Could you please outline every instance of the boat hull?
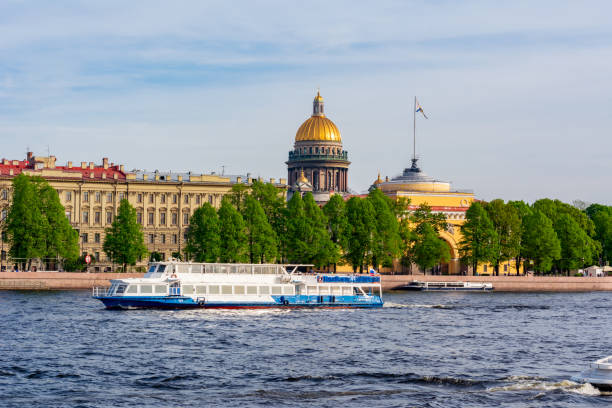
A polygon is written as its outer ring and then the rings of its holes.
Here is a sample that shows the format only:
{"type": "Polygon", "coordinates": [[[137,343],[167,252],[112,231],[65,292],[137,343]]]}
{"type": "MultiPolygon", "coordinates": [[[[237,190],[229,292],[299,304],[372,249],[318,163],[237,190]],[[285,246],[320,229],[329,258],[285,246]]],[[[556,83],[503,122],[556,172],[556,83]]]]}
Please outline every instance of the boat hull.
{"type": "Polygon", "coordinates": [[[275,308],[375,308],[384,306],[382,300],[376,296],[371,299],[351,302],[344,301],[341,299],[329,299],[333,297],[304,297],[301,299],[291,299],[287,297],[278,298],[271,302],[238,302],[193,300],[193,298],[180,296],[172,297],[150,297],[100,296],[95,298],[101,301],[107,309],[252,309],[275,308]]]}

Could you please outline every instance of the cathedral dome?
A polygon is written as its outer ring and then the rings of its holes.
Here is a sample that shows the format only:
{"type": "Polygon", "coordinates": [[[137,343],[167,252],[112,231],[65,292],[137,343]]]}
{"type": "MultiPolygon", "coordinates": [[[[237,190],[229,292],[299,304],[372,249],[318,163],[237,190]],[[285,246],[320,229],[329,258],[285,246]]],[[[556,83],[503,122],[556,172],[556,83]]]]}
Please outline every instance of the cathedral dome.
{"type": "Polygon", "coordinates": [[[341,135],[336,125],[329,119],[325,117],[324,110],[324,102],[318,91],[313,103],[313,115],[303,123],[299,128],[296,134],[295,140],[296,142],[305,141],[328,141],[341,143],[341,135]]]}
{"type": "Polygon", "coordinates": [[[296,134],[295,141],[324,141],[341,142],[341,135],[336,125],[329,119],[323,116],[312,116],[301,125],[296,134]]]}

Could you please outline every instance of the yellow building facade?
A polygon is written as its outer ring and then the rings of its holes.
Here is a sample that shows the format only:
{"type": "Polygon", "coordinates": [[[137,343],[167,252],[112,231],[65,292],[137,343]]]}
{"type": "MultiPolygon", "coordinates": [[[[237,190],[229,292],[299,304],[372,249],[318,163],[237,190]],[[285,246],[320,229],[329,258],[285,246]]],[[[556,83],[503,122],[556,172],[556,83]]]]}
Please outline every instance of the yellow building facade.
{"type": "MultiPolygon", "coordinates": [[[[111,163],[105,158],[98,164],[83,162],[76,166],[69,162],[63,166],[56,165],[56,157],[39,157],[29,153],[25,160],[1,160],[0,165],[0,208],[3,221],[8,213],[11,198],[12,180],[19,173],[45,178],[58,193],[67,217],[80,236],[81,253],[90,255],[95,259],[91,267],[92,271],[108,271],[113,265],[103,252],[104,230],[109,227],[116,216],[120,201],[126,198],[135,209],[143,231],[145,243],[149,252],[159,252],[165,260],[174,252],[183,253],[185,247],[186,233],[190,217],[196,209],[206,202],[218,208],[224,195],[228,194],[235,183],[250,185],[255,180],[249,176],[224,176],[212,174],[145,172],[141,171],[125,171],[124,166],[111,163]]],[[[1,251],[1,268],[13,267],[8,256],[8,245],[0,239],[1,251]]],[[[282,178],[277,181],[273,179],[268,180],[282,189],[286,189],[286,179],[282,178]]],[[[144,265],[148,259],[143,259],[139,264],[144,265]]]]}

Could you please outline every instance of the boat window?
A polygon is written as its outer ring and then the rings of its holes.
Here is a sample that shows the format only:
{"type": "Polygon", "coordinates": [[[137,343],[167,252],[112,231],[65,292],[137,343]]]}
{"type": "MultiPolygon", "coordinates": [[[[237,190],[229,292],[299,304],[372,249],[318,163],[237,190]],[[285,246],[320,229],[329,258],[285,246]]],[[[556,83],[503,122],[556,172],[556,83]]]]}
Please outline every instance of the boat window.
{"type": "Polygon", "coordinates": [[[177,273],[190,273],[190,265],[180,264],[178,265],[176,265],[177,271],[177,273]]]}
{"type": "Polygon", "coordinates": [[[260,294],[265,295],[271,294],[270,293],[270,288],[267,286],[260,286],[259,288],[260,294]]]}
{"type": "Polygon", "coordinates": [[[247,294],[252,294],[256,295],[257,293],[257,286],[247,286],[247,294]]]}
{"type": "Polygon", "coordinates": [[[317,288],[316,286],[307,286],[307,294],[316,294],[318,293],[317,288]]]}
{"type": "Polygon", "coordinates": [[[116,294],[123,294],[126,288],[126,285],[119,285],[116,290],[116,294]]]}
{"type": "Polygon", "coordinates": [[[321,286],[319,287],[320,291],[320,294],[330,294],[330,287],[328,286],[321,286]]]}
{"type": "Polygon", "coordinates": [[[230,285],[222,285],[221,288],[221,293],[224,294],[232,294],[232,286],[230,285]]]}
{"type": "Polygon", "coordinates": [[[213,286],[209,286],[209,294],[219,294],[219,286],[217,285],[211,285],[213,286]]]}
{"type": "Polygon", "coordinates": [[[283,294],[288,295],[292,295],[293,293],[293,286],[289,285],[285,285],[284,287],[283,285],[283,294]]]}
{"type": "Polygon", "coordinates": [[[143,294],[151,294],[152,292],[152,285],[140,285],[140,293],[143,294]]]}
{"type": "Polygon", "coordinates": [[[332,289],[332,294],[337,295],[341,295],[342,292],[341,287],[337,286],[333,286],[332,289]]]}
{"type": "Polygon", "coordinates": [[[244,294],[245,292],[245,287],[240,285],[241,286],[234,286],[234,294],[244,294]]]}
{"type": "Polygon", "coordinates": [[[359,287],[353,287],[354,293],[354,295],[359,296],[363,295],[359,287]]]}
{"type": "Polygon", "coordinates": [[[157,265],[151,265],[148,271],[149,273],[153,273],[155,270],[157,265]]]}
{"type": "Polygon", "coordinates": [[[272,286],[272,295],[280,295],[282,291],[281,290],[281,286],[272,286]]]}
{"type": "Polygon", "coordinates": [[[196,286],[196,293],[199,294],[206,294],[206,286],[201,285],[197,285],[199,286],[196,286]]]}
{"type": "Polygon", "coordinates": [[[342,290],[343,291],[343,295],[352,295],[353,292],[351,287],[343,287],[342,290]]]}
{"type": "Polygon", "coordinates": [[[200,274],[203,273],[203,265],[199,265],[200,264],[196,265],[192,265],[191,273],[196,273],[200,274]]]}
{"type": "Polygon", "coordinates": [[[159,265],[158,270],[157,272],[159,273],[163,273],[165,271],[166,267],[166,265],[159,265]]]}
{"type": "Polygon", "coordinates": [[[134,294],[137,293],[137,286],[135,285],[130,285],[125,292],[126,293],[134,294]]]}
{"type": "Polygon", "coordinates": [[[164,285],[156,285],[155,288],[155,293],[158,294],[166,294],[167,292],[167,287],[164,285]]]}
{"type": "Polygon", "coordinates": [[[182,286],[183,294],[188,295],[194,294],[194,286],[192,285],[184,285],[182,286]]]}

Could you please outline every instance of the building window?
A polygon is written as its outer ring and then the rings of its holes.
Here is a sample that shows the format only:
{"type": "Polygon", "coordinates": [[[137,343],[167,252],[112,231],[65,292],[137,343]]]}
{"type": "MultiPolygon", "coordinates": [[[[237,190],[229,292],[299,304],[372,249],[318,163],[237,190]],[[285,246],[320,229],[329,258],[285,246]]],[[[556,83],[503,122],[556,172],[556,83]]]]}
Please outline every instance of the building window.
{"type": "Polygon", "coordinates": [[[199,205],[201,200],[200,195],[196,195],[196,205],[199,205]]]}
{"type": "Polygon", "coordinates": [[[121,192],[120,194],[119,192],[119,199],[121,200],[125,199],[125,193],[121,192]]]}
{"type": "Polygon", "coordinates": [[[99,203],[100,201],[101,203],[101,193],[99,192],[95,192],[95,202],[99,203]]]}
{"type": "Polygon", "coordinates": [[[84,243],[88,243],[88,235],[87,233],[83,233],[82,236],[82,242],[84,243]]]}
{"type": "Polygon", "coordinates": [[[173,234],[172,237],[172,244],[177,244],[178,242],[178,238],[177,234],[173,234]]]}
{"type": "Polygon", "coordinates": [[[100,260],[100,254],[99,252],[95,252],[94,255],[95,261],[99,262],[100,260]]]}
{"type": "Polygon", "coordinates": [[[507,272],[508,270],[508,266],[506,263],[504,266],[504,272],[507,272]]]}
{"type": "Polygon", "coordinates": [[[155,240],[155,235],[153,234],[149,234],[149,242],[150,244],[154,244],[155,240]]]}
{"type": "Polygon", "coordinates": [[[101,213],[100,211],[96,211],[94,214],[94,221],[96,224],[100,224],[101,222],[101,213]]]}
{"type": "Polygon", "coordinates": [[[8,191],[5,189],[3,189],[2,192],[2,198],[3,200],[7,200],[8,198],[8,191]]]}
{"type": "Polygon", "coordinates": [[[164,244],[166,243],[166,236],[165,234],[161,234],[161,243],[164,244]]]}
{"type": "Polygon", "coordinates": [[[185,242],[187,239],[187,233],[186,231],[183,235],[183,238],[185,242]]]}
{"type": "Polygon", "coordinates": [[[65,200],[68,202],[70,202],[72,198],[72,194],[71,194],[72,192],[71,191],[67,191],[65,194],[65,200]]]}
{"type": "Polygon", "coordinates": [[[99,233],[95,233],[94,236],[94,242],[96,243],[100,243],[101,241],[101,234],[99,233]]]}
{"type": "MultiPolygon", "coordinates": [[[[65,211],[66,218],[67,218],[70,223],[71,220],[71,211],[65,211]]],[[[3,217],[4,219],[4,216],[3,217]]]]}
{"type": "Polygon", "coordinates": [[[177,194],[174,194],[173,197],[173,204],[177,204],[178,202],[178,198],[177,194]]]}
{"type": "Polygon", "coordinates": [[[89,192],[83,192],[83,200],[84,202],[88,202],[89,200],[89,192]]]}
{"type": "Polygon", "coordinates": [[[184,213],[183,216],[183,224],[185,225],[189,224],[189,213],[184,213]]]}
{"type": "Polygon", "coordinates": [[[1,213],[1,219],[0,221],[4,221],[7,217],[8,213],[6,209],[3,209],[1,213]]]}
{"type": "Polygon", "coordinates": [[[111,211],[107,211],[106,214],[106,223],[108,224],[112,224],[113,215],[111,211]]]}
{"type": "Polygon", "coordinates": [[[137,214],[137,222],[142,225],[143,223],[142,214],[143,213],[139,212],[137,214]]]}
{"type": "Polygon", "coordinates": [[[153,194],[149,194],[149,203],[153,203],[154,201],[154,196],[153,194]]]}
{"type": "Polygon", "coordinates": [[[166,212],[160,212],[160,224],[162,225],[166,225],[166,212]]]}
{"type": "Polygon", "coordinates": [[[209,204],[213,205],[211,204],[213,204],[213,196],[211,195],[209,195],[209,204]]]}
{"type": "Polygon", "coordinates": [[[89,215],[88,211],[83,211],[83,223],[89,223],[89,215]]]}
{"type": "Polygon", "coordinates": [[[171,225],[177,225],[178,221],[178,214],[176,213],[172,213],[171,218],[171,225]]]}
{"type": "Polygon", "coordinates": [[[114,193],[110,192],[108,194],[107,192],[106,198],[106,202],[108,203],[112,203],[113,199],[113,194],[114,193]]]}
{"type": "Polygon", "coordinates": [[[166,195],[164,194],[162,194],[160,198],[161,203],[164,204],[166,203],[166,195]]]}
{"type": "Polygon", "coordinates": [[[7,260],[6,259],[6,251],[2,250],[1,253],[0,259],[3,261],[7,260]]]}
{"type": "Polygon", "coordinates": [[[142,193],[138,193],[137,197],[137,201],[138,203],[142,203],[143,197],[142,193]]]}
{"type": "Polygon", "coordinates": [[[487,265],[483,265],[483,272],[487,272],[487,265]]]}
{"type": "Polygon", "coordinates": [[[184,197],[184,202],[185,204],[189,204],[189,195],[186,194],[184,197]]]}
{"type": "Polygon", "coordinates": [[[148,215],[148,223],[149,225],[153,225],[154,223],[154,214],[153,212],[149,212],[148,215]]]}

